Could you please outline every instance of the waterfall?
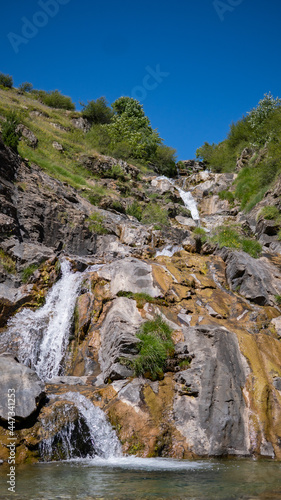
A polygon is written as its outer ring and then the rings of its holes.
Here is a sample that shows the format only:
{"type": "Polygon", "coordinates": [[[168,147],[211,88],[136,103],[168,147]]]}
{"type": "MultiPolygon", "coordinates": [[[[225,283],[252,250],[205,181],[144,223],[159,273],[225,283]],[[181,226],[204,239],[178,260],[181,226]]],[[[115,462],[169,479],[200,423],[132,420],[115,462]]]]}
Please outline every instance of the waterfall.
{"type": "Polygon", "coordinates": [[[80,284],[83,278],[84,274],[79,272],[73,273],[69,262],[65,260],[61,264],[62,277],[52,288],[47,294],[45,305],[35,311],[30,309],[23,309],[12,318],[8,324],[9,328],[7,332],[8,337],[17,339],[18,347],[18,351],[17,356],[20,362],[28,365],[35,370],[41,380],[49,380],[58,375],[61,368],[61,362],[66,352],[75,304],[80,284]]]}
{"type": "Polygon", "coordinates": [[[122,452],[121,445],[114,430],[113,430],[104,413],[101,409],[93,405],[91,401],[81,394],[77,392],[68,392],[64,394],[53,396],[54,398],[66,401],[65,410],[66,421],[70,406],[68,403],[74,403],[79,412],[78,429],[73,422],[68,422],[58,433],[56,430],[57,424],[57,420],[55,416],[44,423],[44,428],[51,436],[43,440],[40,445],[40,451],[41,455],[44,460],[50,460],[54,454],[57,444],[59,449],[63,451],[63,456],[67,459],[89,456],[91,457],[96,456],[106,459],[116,457],[122,457],[122,452]],[[82,421],[86,425],[88,437],[85,448],[84,442],[85,438],[85,428],[83,428],[82,421]],[[79,443],[82,439],[83,448],[79,450],[79,443]],[[56,432],[52,434],[52,429],[56,432]]]}
{"type": "Polygon", "coordinates": [[[196,202],[192,195],[190,191],[185,191],[176,185],[174,180],[166,177],[167,176],[161,176],[156,178],[158,179],[156,180],[166,180],[171,184],[178,190],[179,194],[183,201],[185,206],[191,213],[192,218],[199,223],[200,219],[199,213],[198,211],[196,202]]]}

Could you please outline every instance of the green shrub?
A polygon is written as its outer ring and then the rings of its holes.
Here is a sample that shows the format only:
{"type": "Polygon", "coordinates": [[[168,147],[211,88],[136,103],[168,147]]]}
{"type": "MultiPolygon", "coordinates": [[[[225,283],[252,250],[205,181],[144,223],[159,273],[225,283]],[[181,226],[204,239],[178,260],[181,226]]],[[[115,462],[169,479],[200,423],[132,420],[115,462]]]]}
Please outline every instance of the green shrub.
{"type": "Polygon", "coordinates": [[[263,219],[269,220],[273,220],[280,216],[280,213],[277,207],[275,206],[265,206],[259,211],[258,215],[258,219],[265,218],[263,219]]]}
{"type": "Polygon", "coordinates": [[[141,341],[138,346],[139,352],[137,356],[131,363],[136,376],[141,376],[149,373],[154,379],[162,375],[166,360],[169,356],[173,355],[174,349],[174,345],[171,337],[172,333],[172,329],[167,324],[159,315],[154,320],[146,321],[141,327],[137,337],[141,341]]]}
{"type": "Polygon", "coordinates": [[[275,298],[277,305],[281,305],[281,295],[275,295],[275,298]]]}
{"type": "Polygon", "coordinates": [[[141,221],[142,217],[142,208],[138,202],[136,201],[134,201],[127,207],[126,212],[127,214],[133,216],[140,221],[141,221]]]}
{"type": "Polygon", "coordinates": [[[33,90],[32,93],[36,95],[44,104],[50,107],[55,108],[69,110],[75,110],[75,106],[70,97],[65,96],[61,94],[58,90],[50,91],[48,92],[40,90],[33,90]]]}
{"type": "Polygon", "coordinates": [[[2,138],[5,145],[11,148],[15,151],[17,152],[17,148],[19,143],[20,134],[16,131],[17,125],[19,124],[19,120],[16,113],[14,111],[10,112],[9,112],[7,116],[5,121],[2,126],[2,138]]]}
{"type": "Polygon", "coordinates": [[[36,270],[37,270],[39,266],[36,264],[31,264],[22,271],[22,275],[21,273],[23,283],[27,283],[35,271],[36,270]]]}
{"type": "Polygon", "coordinates": [[[108,177],[117,180],[123,180],[123,182],[126,178],[126,174],[122,168],[121,165],[117,164],[115,165],[113,165],[111,169],[107,170],[104,174],[105,177],[108,177]]]}
{"type": "Polygon", "coordinates": [[[32,91],[33,87],[33,85],[31,83],[27,82],[22,82],[24,83],[20,84],[19,89],[21,92],[25,92],[28,93],[32,91]]]}
{"type": "Polygon", "coordinates": [[[241,240],[241,244],[242,250],[250,255],[255,258],[258,258],[260,255],[262,250],[262,246],[258,241],[246,238],[241,240]]]}
{"type": "Polygon", "coordinates": [[[103,225],[105,217],[98,213],[92,213],[87,220],[89,223],[89,230],[92,232],[100,235],[101,234],[105,234],[107,233],[107,229],[103,225]]]}
{"type": "Polygon", "coordinates": [[[9,74],[0,73],[0,85],[7,88],[12,88],[13,86],[13,80],[12,76],[8,75],[9,74]]]}
{"type": "Polygon", "coordinates": [[[176,150],[170,147],[161,144],[156,147],[155,153],[150,160],[153,170],[154,170],[161,175],[164,175],[169,177],[173,177],[177,175],[176,159],[175,154],[176,156],[176,150]]]}
{"type": "Polygon", "coordinates": [[[164,226],[168,226],[169,222],[167,210],[164,209],[159,205],[155,203],[150,202],[146,207],[143,212],[142,219],[141,218],[142,223],[147,224],[153,224],[155,225],[155,229],[160,229],[164,226]]]}
{"type": "Polygon", "coordinates": [[[103,124],[110,123],[113,115],[113,111],[108,105],[107,101],[105,97],[101,97],[94,101],[95,100],[89,101],[87,105],[83,104],[82,115],[85,118],[92,124],[103,124]]]}

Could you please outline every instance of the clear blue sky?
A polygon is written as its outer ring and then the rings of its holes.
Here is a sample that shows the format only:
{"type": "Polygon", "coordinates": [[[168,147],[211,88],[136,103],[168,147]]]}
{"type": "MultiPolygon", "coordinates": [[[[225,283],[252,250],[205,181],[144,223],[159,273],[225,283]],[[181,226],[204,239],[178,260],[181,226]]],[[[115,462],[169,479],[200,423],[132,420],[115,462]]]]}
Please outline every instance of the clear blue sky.
{"type": "Polygon", "coordinates": [[[145,112],[167,145],[177,148],[179,159],[193,158],[197,148],[205,142],[219,142],[225,138],[229,125],[255,106],[268,90],[281,97],[281,66],[280,62],[281,44],[281,0],[174,0],[143,0],[137,3],[130,0],[54,0],[52,14],[43,14],[42,3],[46,8],[47,0],[10,0],[1,4],[0,71],[13,75],[15,87],[24,81],[30,81],[35,88],[47,90],[57,89],[72,97],[79,110],[79,101],[85,102],[104,95],[111,104],[120,95],[140,96],[145,112]],[[151,74],[158,66],[161,73],[156,80],[151,74]],[[22,18],[26,19],[33,24],[27,28],[22,18]],[[12,46],[10,32],[23,38],[13,38],[12,46]]]}

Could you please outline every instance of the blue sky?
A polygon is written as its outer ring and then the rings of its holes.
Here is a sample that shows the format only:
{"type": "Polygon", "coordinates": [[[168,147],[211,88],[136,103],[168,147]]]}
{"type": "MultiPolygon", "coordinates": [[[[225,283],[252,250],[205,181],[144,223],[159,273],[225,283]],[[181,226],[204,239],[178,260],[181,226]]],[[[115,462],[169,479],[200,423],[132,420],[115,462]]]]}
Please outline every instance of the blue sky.
{"type": "Polygon", "coordinates": [[[24,81],[30,81],[35,88],[47,90],[57,89],[72,97],[79,110],[79,101],[86,102],[104,95],[110,103],[122,95],[139,97],[152,124],[159,132],[166,144],[177,149],[179,159],[194,158],[196,149],[206,142],[219,142],[225,138],[229,125],[255,106],[268,90],[281,97],[281,67],[280,60],[281,38],[280,30],[281,0],[143,0],[138,3],[127,0],[40,0],[11,0],[1,5],[0,70],[13,76],[15,87],[24,81]]]}

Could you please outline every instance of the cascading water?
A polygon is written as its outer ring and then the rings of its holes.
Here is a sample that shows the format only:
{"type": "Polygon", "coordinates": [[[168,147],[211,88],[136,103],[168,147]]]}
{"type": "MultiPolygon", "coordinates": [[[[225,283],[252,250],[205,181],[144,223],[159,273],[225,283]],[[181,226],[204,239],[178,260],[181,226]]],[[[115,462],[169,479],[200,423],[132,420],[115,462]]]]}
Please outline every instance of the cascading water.
{"type": "Polygon", "coordinates": [[[47,295],[45,305],[37,310],[24,309],[17,314],[9,321],[7,335],[13,338],[18,338],[18,359],[23,363],[28,365],[35,370],[41,380],[49,380],[58,375],[61,367],[61,362],[65,354],[68,343],[68,339],[76,300],[80,284],[84,274],[79,272],[73,273],[69,262],[64,260],[61,264],[62,278],[54,285],[47,295]]]}
{"type": "MultiPolygon", "coordinates": [[[[56,427],[57,423],[56,420],[48,420],[44,426],[51,436],[41,442],[40,447],[40,451],[41,455],[44,460],[50,460],[52,456],[57,442],[63,451],[65,459],[71,459],[83,456],[85,458],[85,445],[81,451],[77,446],[79,432],[82,439],[85,438],[85,430],[82,425],[82,421],[86,426],[88,436],[86,450],[88,450],[87,456],[92,458],[95,456],[106,459],[122,456],[122,450],[116,434],[109,423],[103,411],[99,408],[93,405],[91,401],[81,394],[77,392],[67,392],[67,393],[55,396],[55,398],[74,404],[78,410],[80,418],[80,423],[78,419],[78,429],[73,422],[69,422],[58,432],[52,433],[52,427],[56,427]]],[[[66,403],[65,408],[66,419],[70,409],[70,405],[66,403]]]]}
{"type": "Polygon", "coordinates": [[[192,195],[190,191],[185,191],[176,185],[174,180],[166,177],[167,176],[161,176],[156,179],[159,180],[165,180],[167,181],[171,184],[178,190],[179,194],[183,201],[185,206],[188,210],[190,210],[192,218],[199,223],[200,219],[200,216],[198,211],[196,202],[192,195]]]}

